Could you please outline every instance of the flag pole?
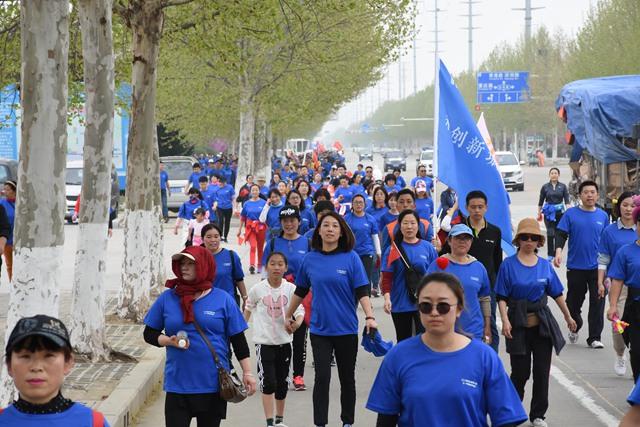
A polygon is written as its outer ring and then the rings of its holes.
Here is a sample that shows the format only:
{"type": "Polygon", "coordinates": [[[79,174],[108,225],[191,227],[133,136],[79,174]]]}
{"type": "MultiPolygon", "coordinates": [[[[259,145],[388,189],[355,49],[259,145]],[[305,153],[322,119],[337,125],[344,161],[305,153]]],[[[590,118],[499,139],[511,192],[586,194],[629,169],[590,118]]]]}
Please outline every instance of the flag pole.
{"type": "MultiPolygon", "coordinates": [[[[435,58],[434,96],[433,144],[434,150],[432,171],[434,180],[433,179],[434,187],[433,197],[434,209],[434,224],[438,217],[438,210],[439,200],[437,192],[438,184],[438,142],[439,120],[439,100],[440,84],[439,80],[440,62],[439,54],[436,47],[435,58]]],[[[435,231],[435,224],[434,227],[434,232],[435,231]]]]}

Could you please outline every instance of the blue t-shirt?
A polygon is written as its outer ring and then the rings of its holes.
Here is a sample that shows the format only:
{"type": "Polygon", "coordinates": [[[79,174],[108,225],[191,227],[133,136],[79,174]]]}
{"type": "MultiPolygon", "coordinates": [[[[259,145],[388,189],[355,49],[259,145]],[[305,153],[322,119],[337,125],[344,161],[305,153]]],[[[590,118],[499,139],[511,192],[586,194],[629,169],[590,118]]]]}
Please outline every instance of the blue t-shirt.
{"type": "Polygon", "coordinates": [[[259,218],[261,212],[266,203],[266,201],[260,198],[256,200],[247,200],[244,204],[241,213],[241,217],[247,218],[248,220],[252,220],[256,221],[260,219],[259,218]]]}
{"type": "Polygon", "coordinates": [[[268,186],[266,185],[262,185],[264,186],[260,187],[260,194],[266,198],[264,199],[268,198],[268,194],[270,190],[268,186]]]}
{"type": "Polygon", "coordinates": [[[191,185],[192,189],[193,188],[199,189],[199,178],[204,176],[204,177],[208,176],[202,171],[197,173],[196,172],[192,172],[189,177],[188,180],[191,185]]]}
{"type": "Polygon", "coordinates": [[[627,401],[630,405],[634,406],[640,404],[640,381],[638,381],[635,385],[633,389],[627,399],[627,401]]]}
{"type": "Polygon", "coordinates": [[[305,209],[300,211],[300,224],[298,230],[298,234],[304,235],[307,231],[315,226],[316,218],[312,210],[305,207],[305,209]]]}
{"type": "MultiPolygon", "coordinates": [[[[433,227],[429,221],[428,229],[425,230],[425,226],[422,220],[419,224],[419,230],[421,238],[429,242],[433,239],[433,227]]],[[[385,227],[381,228],[381,232],[382,236],[381,241],[382,251],[384,252],[391,244],[391,239],[393,238],[389,235],[388,228],[385,224],[385,227]]],[[[400,223],[396,222],[393,228],[393,236],[395,236],[399,229],[399,224],[400,223]]]]}
{"type": "Polygon", "coordinates": [[[267,212],[266,225],[271,230],[275,229],[277,230],[281,229],[281,226],[279,216],[280,212],[285,204],[281,203],[278,205],[270,205],[270,206],[267,212]]]}
{"type": "Polygon", "coordinates": [[[335,190],[334,195],[334,200],[339,201],[341,202],[339,203],[351,203],[354,194],[353,189],[352,187],[344,187],[340,186],[335,190]],[[344,196],[342,200],[338,200],[340,196],[344,196]]]}
{"type": "Polygon", "coordinates": [[[560,221],[557,228],[569,234],[569,243],[567,266],[568,269],[591,270],[597,268],[597,256],[599,243],[602,232],[609,223],[608,216],[603,210],[597,208],[593,211],[588,211],[578,207],[572,207],[565,212],[560,221]]]}
{"type": "Polygon", "coordinates": [[[263,254],[262,264],[266,266],[266,261],[269,255],[272,252],[271,247],[273,243],[273,252],[281,252],[286,256],[288,268],[284,275],[292,274],[296,276],[304,257],[310,250],[310,241],[306,236],[302,235],[294,240],[289,240],[282,237],[276,237],[266,242],[263,254]]]}
{"type": "MultiPolygon", "coordinates": [[[[381,208],[376,208],[373,206],[371,206],[366,209],[366,213],[374,217],[377,222],[379,230],[383,228],[386,224],[382,225],[381,222],[381,218],[388,212],[388,208],[385,206],[381,208]]],[[[394,217],[395,220],[398,217],[394,217]]]]}
{"type": "Polygon", "coordinates": [[[201,193],[205,202],[206,202],[209,207],[209,218],[210,222],[216,221],[216,215],[214,209],[213,211],[213,206],[216,200],[216,195],[217,191],[212,191],[212,186],[208,186],[206,190],[202,191],[201,189],[201,193]]]}
{"type": "Polygon", "coordinates": [[[231,185],[227,184],[218,189],[216,195],[216,199],[218,203],[217,207],[220,209],[231,209],[233,205],[233,196],[236,194],[234,189],[231,185]]]}
{"type": "MultiPolygon", "coordinates": [[[[392,246],[386,249],[382,257],[381,264],[381,272],[393,272],[393,279],[391,293],[392,313],[417,311],[417,305],[410,300],[405,279],[405,265],[401,258],[398,258],[389,265],[388,261],[392,246]]],[[[406,261],[419,273],[425,274],[429,266],[438,256],[432,244],[424,240],[420,240],[416,243],[410,244],[403,241],[401,245],[408,259],[406,261]]]]}
{"type": "Polygon", "coordinates": [[[216,272],[214,280],[212,283],[213,287],[224,291],[233,297],[236,295],[236,288],[235,283],[244,279],[244,274],[240,258],[237,253],[233,252],[233,258],[230,250],[223,249],[213,256],[216,264],[216,272]],[[232,279],[232,272],[235,271],[235,277],[232,279]],[[232,261],[234,263],[234,267],[232,270],[232,261]]]}
{"type": "Polygon", "coordinates": [[[479,300],[480,297],[485,297],[490,295],[490,281],[486,270],[482,263],[475,261],[468,264],[458,264],[450,259],[447,268],[441,271],[434,260],[430,265],[426,273],[443,271],[455,275],[460,281],[464,290],[464,297],[465,308],[457,321],[457,325],[463,332],[472,334],[475,338],[482,339],[484,328],[484,319],[479,300]]]}
{"type": "Polygon", "coordinates": [[[161,171],[159,175],[160,179],[160,187],[161,191],[166,191],[167,186],[169,179],[168,173],[165,171],[161,171]]]}
{"type": "Polygon", "coordinates": [[[607,275],[613,279],[622,280],[626,286],[634,288],[640,288],[640,246],[635,243],[631,243],[620,248],[609,267],[607,275]]]}
{"type": "Polygon", "coordinates": [[[354,251],[323,254],[318,251],[311,251],[306,254],[296,276],[296,286],[303,288],[312,288],[312,311],[310,323],[310,332],[317,335],[334,336],[358,334],[358,321],[356,309],[357,303],[355,289],[364,286],[369,286],[369,280],[359,257],[354,251]]]}
{"type": "Polygon", "coordinates": [[[636,230],[632,228],[619,228],[617,222],[607,225],[602,234],[599,245],[598,253],[609,257],[609,264],[612,262],[617,252],[621,247],[634,242],[637,238],[636,230]]]}
{"type": "Polygon", "coordinates": [[[381,230],[381,234],[387,233],[386,232],[386,227],[388,224],[397,220],[399,216],[399,212],[398,214],[394,214],[390,212],[387,207],[386,212],[380,216],[379,225],[379,229],[381,230]]]}
{"type": "Polygon", "coordinates": [[[563,291],[563,286],[550,262],[546,259],[539,257],[535,266],[526,266],[520,262],[516,254],[503,260],[498,272],[495,285],[495,294],[508,299],[512,298],[517,300],[526,299],[531,302],[539,301],[545,295],[551,296],[554,299],[562,295],[563,291]]]}
{"type": "Polygon", "coordinates": [[[374,217],[366,213],[362,216],[358,216],[353,213],[349,213],[344,218],[351,229],[355,237],[355,245],[354,249],[358,255],[375,255],[375,248],[373,242],[372,235],[375,235],[379,233],[378,224],[374,217]]]}
{"type": "MultiPolygon", "coordinates": [[[[65,411],[59,413],[45,414],[29,414],[18,411],[13,405],[8,406],[0,415],[0,426],[40,427],[45,425],[49,427],[93,427],[93,411],[89,408],[77,402],[65,411]]],[[[109,427],[106,417],[104,419],[104,426],[109,427]]]]}
{"type": "Polygon", "coordinates": [[[399,415],[398,427],[428,426],[487,426],[487,414],[493,425],[520,424],[528,418],[517,393],[496,352],[478,340],[473,340],[461,350],[445,353],[435,352],[425,345],[419,335],[400,342],[390,350],[384,359],[372,387],[366,407],[380,414],[399,415]]]}
{"type": "MultiPolygon", "coordinates": [[[[163,292],[154,303],[144,319],[144,324],[154,329],[161,330],[168,336],[176,335],[179,330],[187,332],[190,343],[188,350],[184,350],[173,347],[166,347],[166,360],[164,374],[164,391],[169,392],[186,394],[213,393],[218,391],[218,378],[217,369],[210,351],[192,323],[184,323],[180,302],[180,298],[174,290],[170,289],[163,292]]],[[[230,366],[229,359],[229,338],[245,331],[248,327],[237,304],[229,294],[220,289],[213,288],[210,293],[193,303],[193,309],[196,320],[213,346],[223,366],[228,370],[230,366]]]]}
{"type": "Polygon", "coordinates": [[[404,178],[400,175],[396,177],[396,185],[402,189],[406,187],[406,182],[404,178]]]}
{"type": "Polygon", "coordinates": [[[360,194],[366,195],[366,193],[364,187],[363,188],[362,184],[351,184],[350,189],[351,187],[352,193],[353,195],[360,194]]]}
{"type": "Polygon", "coordinates": [[[209,210],[209,205],[205,201],[198,198],[193,198],[195,199],[190,199],[183,203],[183,205],[179,208],[178,217],[184,219],[189,220],[194,218],[193,212],[198,208],[201,207],[206,211],[209,210]]]}
{"type": "Polygon", "coordinates": [[[9,225],[10,231],[6,244],[13,245],[14,235],[13,235],[15,219],[15,201],[10,201],[5,198],[0,199],[0,203],[4,208],[9,225]]]}
{"type": "Polygon", "coordinates": [[[415,202],[416,206],[416,212],[418,213],[419,217],[430,221],[434,210],[434,206],[432,198],[426,197],[428,198],[416,198],[415,202]]]}
{"type": "Polygon", "coordinates": [[[387,193],[389,194],[393,192],[397,192],[396,193],[403,189],[404,188],[397,184],[396,184],[392,187],[389,186],[385,184],[384,187],[387,193]]]}

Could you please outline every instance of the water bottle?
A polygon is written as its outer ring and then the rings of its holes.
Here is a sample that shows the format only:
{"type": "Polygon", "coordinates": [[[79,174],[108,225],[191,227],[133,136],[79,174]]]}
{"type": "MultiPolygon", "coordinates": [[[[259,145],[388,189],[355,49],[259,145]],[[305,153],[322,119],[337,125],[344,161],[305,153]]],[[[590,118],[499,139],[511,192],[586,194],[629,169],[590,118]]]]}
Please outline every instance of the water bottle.
{"type": "Polygon", "coordinates": [[[188,335],[186,331],[182,330],[179,330],[176,335],[178,340],[178,346],[181,348],[186,348],[188,344],[188,335]]]}

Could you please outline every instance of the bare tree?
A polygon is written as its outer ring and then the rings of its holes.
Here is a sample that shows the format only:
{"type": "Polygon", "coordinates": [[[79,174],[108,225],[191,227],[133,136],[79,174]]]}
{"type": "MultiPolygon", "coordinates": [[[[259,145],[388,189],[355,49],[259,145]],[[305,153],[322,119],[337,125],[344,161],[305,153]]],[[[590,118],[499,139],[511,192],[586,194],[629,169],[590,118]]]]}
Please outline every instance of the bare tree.
{"type": "MultiPolygon", "coordinates": [[[[36,314],[58,315],[59,295],[64,240],[65,182],[67,131],[67,83],[69,36],[68,24],[69,14],[69,0],[21,0],[21,96],[22,114],[21,143],[19,157],[16,215],[14,230],[14,268],[7,320],[7,336],[19,318],[36,314]]],[[[4,406],[11,400],[13,389],[4,364],[0,381],[0,403],[4,406]]]]}
{"type": "Polygon", "coordinates": [[[80,0],[78,4],[82,36],[86,100],[85,105],[86,122],[83,161],[84,161],[78,236],[70,327],[72,343],[78,352],[89,355],[93,360],[108,359],[109,349],[105,341],[105,272],[108,235],[108,220],[110,212],[114,109],[114,61],[112,31],[112,0],[80,0]]]}

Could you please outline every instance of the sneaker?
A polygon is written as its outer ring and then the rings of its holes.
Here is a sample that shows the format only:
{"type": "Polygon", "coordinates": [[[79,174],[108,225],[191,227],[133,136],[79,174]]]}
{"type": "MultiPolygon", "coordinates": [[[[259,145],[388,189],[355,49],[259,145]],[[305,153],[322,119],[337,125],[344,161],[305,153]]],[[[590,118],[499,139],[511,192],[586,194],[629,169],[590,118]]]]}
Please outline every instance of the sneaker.
{"type": "Polygon", "coordinates": [[[274,423],[274,427],[288,427],[282,422],[280,422],[275,424],[274,423]]]}
{"type": "Polygon", "coordinates": [[[603,343],[597,340],[593,340],[589,345],[590,348],[595,349],[600,349],[604,348],[604,347],[603,343]]]}
{"type": "Polygon", "coordinates": [[[537,427],[548,427],[548,425],[544,419],[540,418],[535,418],[531,423],[532,426],[537,427]]]}
{"type": "Polygon", "coordinates": [[[301,376],[295,376],[293,379],[293,384],[296,391],[302,391],[306,390],[306,388],[303,377],[301,376]]]}
{"type": "Polygon", "coordinates": [[[254,266],[250,266],[249,269],[250,274],[255,274],[255,270],[256,271],[254,266]]]}
{"type": "Polygon", "coordinates": [[[379,290],[377,288],[373,288],[371,291],[371,295],[375,298],[378,298],[380,295],[379,290]]]}
{"type": "Polygon", "coordinates": [[[578,340],[579,336],[579,334],[577,333],[569,332],[568,337],[571,344],[576,344],[578,340]]]}
{"type": "Polygon", "coordinates": [[[614,371],[617,376],[624,376],[626,373],[626,359],[624,355],[622,356],[616,356],[614,364],[614,371]]]}

